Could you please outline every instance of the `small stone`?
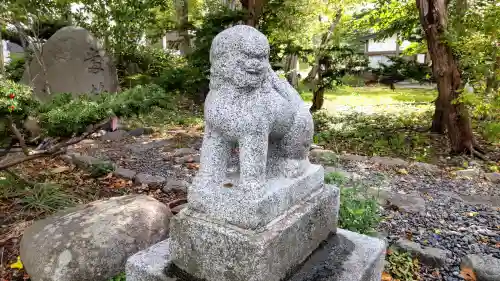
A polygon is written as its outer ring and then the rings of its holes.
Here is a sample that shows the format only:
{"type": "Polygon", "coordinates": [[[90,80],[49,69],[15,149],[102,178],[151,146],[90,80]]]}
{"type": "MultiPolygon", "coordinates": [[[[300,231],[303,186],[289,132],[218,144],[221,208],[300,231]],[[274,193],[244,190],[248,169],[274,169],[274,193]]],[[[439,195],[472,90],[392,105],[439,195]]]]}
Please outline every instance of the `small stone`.
{"type": "Polygon", "coordinates": [[[102,141],[119,141],[128,136],[128,132],[127,132],[124,130],[114,130],[116,131],[109,132],[100,137],[102,141]]]}
{"type": "Polygon", "coordinates": [[[466,169],[464,170],[459,170],[455,172],[457,176],[457,177],[462,178],[471,178],[475,177],[479,175],[480,171],[476,169],[466,169]]]}
{"type": "Polygon", "coordinates": [[[154,129],[152,128],[147,127],[145,128],[137,128],[129,131],[128,134],[132,136],[136,137],[144,135],[149,135],[154,133],[154,129]]]}
{"type": "Polygon", "coordinates": [[[72,155],[72,161],[78,168],[83,169],[89,169],[93,166],[100,165],[113,165],[113,163],[106,161],[90,156],[85,155],[81,155],[77,153],[73,154],[72,155]]]}
{"type": "Polygon", "coordinates": [[[173,157],[180,157],[193,154],[195,154],[198,152],[195,149],[191,148],[181,148],[174,150],[172,154],[173,157]]]}
{"type": "Polygon", "coordinates": [[[413,168],[415,168],[423,171],[432,172],[437,172],[439,171],[439,167],[436,165],[427,163],[419,162],[413,162],[410,167],[413,168]]]}
{"type": "Polygon", "coordinates": [[[413,192],[414,193],[407,194],[393,193],[388,200],[391,205],[396,207],[400,210],[407,212],[419,213],[425,211],[425,200],[421,197],[419,193],[413,192]]]}
{"type": "Polygon", "coordinates": [[[343,154],[339,156],[340,159],[346,161],[362,162],[368,160],[368,157],[366,156],[357,155],[353,154],[343,154]]]}
{"type": "Polygon", "coordinates": [[[186,192],[189,185],[190,184],[186,181],[182,180],[171,179],[173,180],[168,180],[162,189],[164,192],[168,192],[172,190],[180,190],[186,192]]]}
{"type": "Polygon", "coordinates": [[[314,144],[311,144],[310,150],[311,148],[311,150],[316,149],[324,149],[324,147],[314,144]]]}
{"type": "Polygon", "coordinates": [[[318,149],[311,149],[309,153],[310,157],[316,160],[334,160],[338,158],[338,157],[334,152],[330,150],[318,149]]]}
{"type": "Polygon", "coordinates": [[[66,154],[62,154],[64,155],[59,156],[60,159],[67,164],[72,164],[72,159],[71,155],[66,154]]]}
{"type": "Polygon", "coordinates": [[[408,162],[402,159],[396,158],[386,157],[374,156],[369,160],[375,163],[380,164],[386,166],[408,166],[409,164],[408,162]]]}
{"type": "Polygon", "coordinates": [[[486,256],[487,255],[468,255],[462,259],[461,268],[472,268],[476,276],[476,281],[500,281],[500,259],[494,257],[490,255],[486,256]]]}
{"type": "Polygon", "coordinates": [[[200,156],[198,155],[185,155],[187,156],[180,157],[175,159],[175,163],[181,164],[186,163],[195,163],[200,162],[200,156]]]}
{"type": "Polygon", "coordinates": [[[160,185],[162,184],[167,180],[163,177],[159,176],[155,176],[148,174],[144,173],[140,173],[136,175],[134,180],[136,184],[145,185],[160,185]]]}
{"type": "Polygon", "coordinates": [[[496,172],[492,172],[494,173],[486,173],[485,175],[486,179],[494,183],[500,183],[500,173],[496,172]]]}
{"type": "Polygon", "coordinates": [[[440,267],[444,265],[446,261],[447,256],[451,256],[453,254],[449,251],[436,248],[428,247],[423,247],[419,244],[405,239],[400,239],[395,243],[396,247],[408,252],[413,255],[418,256],[423,263],[431,266],[435,266],[440,267]]]}
{"type": "Polygon", "coordinates": [[[132,180],[134,179],[137,173],[136,172],[132,170],[119,167],[114,171],[114,175],[121,178],[132,180]]]}

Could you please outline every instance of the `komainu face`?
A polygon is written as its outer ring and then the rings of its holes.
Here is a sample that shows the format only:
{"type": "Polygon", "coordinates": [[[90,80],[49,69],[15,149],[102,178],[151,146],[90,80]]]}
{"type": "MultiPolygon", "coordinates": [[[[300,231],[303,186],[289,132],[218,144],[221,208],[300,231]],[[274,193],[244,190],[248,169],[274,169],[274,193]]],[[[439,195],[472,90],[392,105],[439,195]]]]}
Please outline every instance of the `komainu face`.
{"type": "Polygon", "coordinates": [[[214,39],[210,53],[211,69],[211,79],[221,79],[220,84],[228,83],[237,88],[251,90],[260,87],[268,74],[269,66],[269,44],[266,38],[261,33],[250,27],[246,26],[238,26],[234,28],[241,29],[241,32],[222,32],[214,39]]]}

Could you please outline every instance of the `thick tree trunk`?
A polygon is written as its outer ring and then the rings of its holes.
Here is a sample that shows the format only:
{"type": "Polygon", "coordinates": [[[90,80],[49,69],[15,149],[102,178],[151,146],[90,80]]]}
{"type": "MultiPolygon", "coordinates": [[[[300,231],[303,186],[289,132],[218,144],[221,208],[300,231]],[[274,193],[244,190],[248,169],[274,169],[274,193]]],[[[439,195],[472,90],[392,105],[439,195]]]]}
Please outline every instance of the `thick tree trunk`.
{"type": "Polygon", "coordinates": [[[313,96],[312,107],[311,105],[310,111],[313,112],[317,111],[321,109],[324,103],[324,97],[325,87],[320,87],[314,92],[313,96]]]}
{"type": "Polygon", "coordinates": [[[435,110],[432,123],[431,130],[432,133],[440,134],[444,134],[446,131],[446,129],[445,106],[446,102],[444,99],[444,95],[439,95],[435,102],[435,110]]]}
{"type": "Polygon", "coordinates": [[[337,11],[335,19],[331,22],[329,29],[326,34],[325,33],[323,37],[315,57],[315,62],[305,80],[307,81],[311,81],[317,76],[319,68],[319,62],[322,56],[324,46],[328,43],[331,37],[334,32],[336,27],[340,21],[341,17],[342,17],[343,9],[341,8],[337,10],[337,11]]]}
{"type": "Polygon", "coordinates": [[[446,0],[416,0],[420,15],[420,20],[426,35],[428,49],[431,56],[433,68],[433,73],[437,81],[439,96],[436,102],[436,110],[433,125],[437,131],[444,129],[442,124],[446,124],[447,134],[449,138],[452,153],[475,152],[474,147],[475,143],[473,137],[472,129],[468,112],[465,106],[461,103],[453,102],[460,96],[461,78],[457,63],[451,49],[444,40],[444,36],[447,28],[447,11],[446,0]]]}

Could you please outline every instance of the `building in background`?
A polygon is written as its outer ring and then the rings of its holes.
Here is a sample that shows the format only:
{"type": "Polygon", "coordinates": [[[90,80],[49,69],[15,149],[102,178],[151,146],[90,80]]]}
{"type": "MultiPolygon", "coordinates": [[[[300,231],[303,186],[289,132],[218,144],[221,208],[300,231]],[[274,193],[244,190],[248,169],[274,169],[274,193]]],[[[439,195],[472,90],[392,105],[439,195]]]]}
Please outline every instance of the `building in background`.
{"type": "MultiPolygon", "coordinates": [[[[359,39],[365,44],[364,54],[368,57],[369,61],[369,67],[374,68],[378,68],[381,63],[389,65],[391,63],[389,59],[391,57],[397,56],[401,56],[403,52],[411,43],[408,41],[404,41],[400,44],[397,39],[397,35],[396,34],[391,37],[385,39],[379,40],[376,39],[377,34],[370,34],[372,35],[365,36],[359,39]]],[[[407,59],[414,60],[420,63],[429,63],[430,59],[428,55],[424,53],[411,56],[405,56],[407,59]]]]}

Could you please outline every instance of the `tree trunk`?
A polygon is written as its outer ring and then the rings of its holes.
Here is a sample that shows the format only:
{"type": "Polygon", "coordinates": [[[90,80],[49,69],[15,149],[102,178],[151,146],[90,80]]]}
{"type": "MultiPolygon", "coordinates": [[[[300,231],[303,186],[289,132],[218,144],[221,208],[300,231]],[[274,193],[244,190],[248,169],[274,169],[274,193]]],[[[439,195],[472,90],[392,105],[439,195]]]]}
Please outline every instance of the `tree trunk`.
{"type": "Polygon", "coordinates": [[[311,112],[315,112],[321,109],[324,103],[324,97],[325,87],[320,86],[315,92],[314,91],[312,105],[310,109],[311,112]]]}
{"type": "Polygon", "coordinates": [[[437,81],[439,96],[436,102],[436,111],[434,117],[433,127],[437,130],[442,130],[445,123],[450,143],[452,153],[475,152],[474,148],[475,144],[472,131],[469,114],[466,108],[462,103],[454,102],[460,95],[461,79],[460,73],[458,67],[458,63],[453,55],[451,48],[446,43],[444,38],[447,27],[447,8],[445,0],[416,0],[419,11],[421,24],[426,34],[428,49],[431,56],[433,68],[433,73],[437,81]]]}
{"type": "Polygon", "coordinates": [[[255,27],[257,27],[259,19],[262,13],[265,3],[267,3],[267,0],[240,0],[241,3],[243,8],[248,11],[249,15],[246,24],[255,27]]]}
{"type": "Polygon", "coordinates": [[[191,51],[190,38],[188,30],[189,19],[188,14],[188,0],[176,0],[177,23],[178,25],[178,33],[182,40],[180,44],[180,50],[183,55],[188,55],[191,51]]]}
{"type": "Polygon", "coordinates": [[[332,35],[342,16],[343,10],[342,8],[341,8],[337,10],[336,16],[335,18],[330,25],[329,29],[325,35],[323,37],[315,57],[315,62],[313,66],[305,80],[307,81],[311,81],[317,76],[319,67],[319,62],[322,55],[323,50],[324,46],[328,43],[332,35]]]}
{"type": "Polygon", "coordinates": [[[298,86],[298,55],[296,54],[288,54],[286,58],[285,68],[284,68],[288,82],[295,88],[299,87],[298,86]]]}

